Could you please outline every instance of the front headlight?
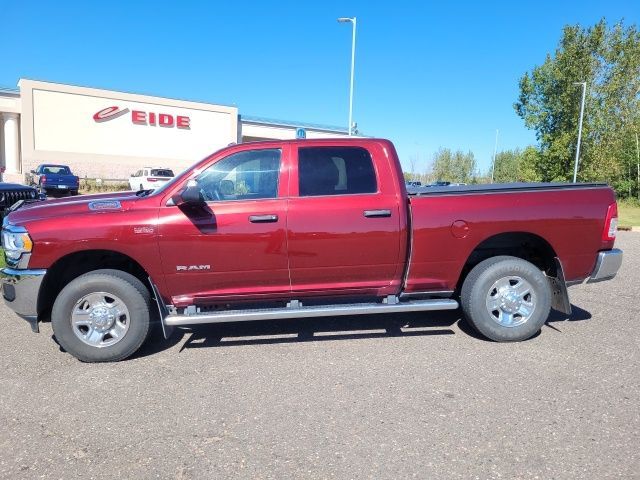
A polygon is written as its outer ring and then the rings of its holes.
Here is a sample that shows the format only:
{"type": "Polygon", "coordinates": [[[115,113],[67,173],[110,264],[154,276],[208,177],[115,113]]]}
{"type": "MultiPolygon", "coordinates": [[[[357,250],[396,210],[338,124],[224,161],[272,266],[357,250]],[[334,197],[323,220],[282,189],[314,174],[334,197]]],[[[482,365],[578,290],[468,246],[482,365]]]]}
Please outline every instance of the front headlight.
{"type": "Polygon", "coordinates": [[[20,226],[6,225],[2,231],[2,244],[7,259],[14,260],[19,260],[23,254],[32,252],[33,243],[26,229],[20,226]]]}

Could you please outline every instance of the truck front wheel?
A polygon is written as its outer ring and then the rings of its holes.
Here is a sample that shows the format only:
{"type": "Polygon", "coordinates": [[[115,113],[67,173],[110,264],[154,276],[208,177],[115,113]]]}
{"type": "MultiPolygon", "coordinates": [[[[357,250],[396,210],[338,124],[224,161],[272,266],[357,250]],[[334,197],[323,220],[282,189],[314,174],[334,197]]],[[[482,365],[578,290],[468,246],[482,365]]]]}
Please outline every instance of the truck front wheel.
{"type": "Polygon", "coordinates": [[[65,350],[83,362],[107,362],[123,360],[136,352],[148,336],[150,329],[149,292],[138,279],[127,273],[116,270],[105,269],[87,273],[77,278],[64,287],[54,302],[51,316],[53,331],[58,342],[65,350]]]}
{"type": "Polygon", "coordinates": [[[509,256],[497,256],[483,261],[474,267],[465,279],[461,292],[461,304],[465,317],[478,332],[490,339],[501,342],[526,340],[536,334],[547,320],[551,306],[551,293],[548,281],[542,272],[534,265],[522,259],[509,256]]]}

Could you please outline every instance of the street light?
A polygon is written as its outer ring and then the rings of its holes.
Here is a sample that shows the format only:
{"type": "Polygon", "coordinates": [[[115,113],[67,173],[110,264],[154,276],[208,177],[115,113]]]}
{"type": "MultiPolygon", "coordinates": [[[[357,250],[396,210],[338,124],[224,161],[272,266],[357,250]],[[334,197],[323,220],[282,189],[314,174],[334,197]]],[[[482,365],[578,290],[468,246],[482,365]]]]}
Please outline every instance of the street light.
{"type": "Polygon", "coordinates": [[[341,17],[336,20],[341,23],[351,23],[353,28],[352,29],[352,42],[351,65],[350,87],[349,110],[349,119],[348,128],[349,136],[351,136],[353,131],[352,113],[353,111],[353,99],[354,77],[355,53],[356,31],[356,17],[351,18],[349,17],[341,17]]]}
{"type": "Polygon", "coordinates": [[[499,131],[500,130],[496,129],[496,134],[494,148],[493,161],[491,177],[491,182],[493,185],[494,181],[494,176],[496,163],[496,159],[498,142],[498,137],[499,131]]]}
{"type": "Polygon", "coordinates": [[[577,177],[578,166],[580,149],[584,109],[586,90],[586,82],[575,82],[574,85],[582,85],[582,96],[580,113],[579,126],[577,145],[576,152],[575,160],[574,169],[573,183],[576,183],[577,177]]]}

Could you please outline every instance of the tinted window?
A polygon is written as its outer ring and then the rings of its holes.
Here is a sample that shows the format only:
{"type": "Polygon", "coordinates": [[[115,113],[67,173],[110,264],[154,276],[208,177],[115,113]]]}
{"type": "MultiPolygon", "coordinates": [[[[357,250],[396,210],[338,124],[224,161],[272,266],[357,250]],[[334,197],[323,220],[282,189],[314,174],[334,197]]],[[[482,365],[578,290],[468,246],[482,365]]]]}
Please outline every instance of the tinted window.
{"type": "Polygon", "coordinates": [[[152,169],[151,172],[151,176],[160,177],[173,177],[174,175],[171,169],[152,169]]]}
{"type": "Polygon", "coordinates": [[[311,147],[298,149],[299,196],[335,195],[373,193],[377,191],[376,177],[371,156],[366,149],[358,147],[311,147]]]}
{"type": "Polygon", "coordinates": [[[241,152],[222,159],[208,168],[196,177],[196,182],[202,191],[206,200],[211,201],[239,200],[277,198],[281,153],[280,149],[264,149],[241,152]]]}

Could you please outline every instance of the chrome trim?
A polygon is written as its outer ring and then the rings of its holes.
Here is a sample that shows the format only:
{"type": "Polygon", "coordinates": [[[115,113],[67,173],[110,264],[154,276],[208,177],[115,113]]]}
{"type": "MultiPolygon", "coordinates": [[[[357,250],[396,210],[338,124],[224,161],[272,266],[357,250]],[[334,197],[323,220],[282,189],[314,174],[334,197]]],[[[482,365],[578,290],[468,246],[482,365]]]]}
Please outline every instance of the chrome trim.
{"type": "Polygon", "coordinates": [[[36,269],[30,270],[7,268],[0,269],[0,281],[2,285],[4,299],[6,304],[15,312],[19,315],[27,317],[33,316],[37,316],[37,301],[40,288],[43,279],[47,271],[46,269],[36,269]],[[8,298],[8,292],[4,289],[9,286],[13,287],[13,298],[8,298]]]}
{"type": "Polygon", "coordinates": [[[96,200],[88,203],[88,208],[93,211],[110,211],[119,210],[122,208],[120,200],[96,200]]]}
{"type": "Polygon", "coordinates": [[[20,257],[16,263],[11,259],[5,257],[5,261],[8,266],[20,270],[24,270],[28,269],[29,261],[30,261],[31,253],[23,253],[20,257]]]}
{"type": "Polygon", "coordinates": [[[592,283],[611,279],[615,277],[622,263],[623,253],[619,248],[606,251],[599,251],[595,267],[590,277],[587,281],[587,283],[592,283]]]}
{"type": "Polygon", "coordinates": [[[432,291],[408,292],[404,292],[400,294],[400,300],[418,299],[432,297],[449,297],[454,294],[454,290],[437,290],[432,291]]]}
{"type": "Polygon", "coordinates": [[[447,310],[453,310],[459,307],[458,301],[447,299],[441,300],[429,300],[409,302],[401,302],[396,304],[374,303],[351,304],[320,306],[300,306],[300,308],[280,308],[264,309],[219,311],[215,313],[188,315],[170,314],[165,319],[165,325],[175,326],[263,320],[326,317],[335,316],[362,315],[420,311],[447,310]]]}

